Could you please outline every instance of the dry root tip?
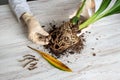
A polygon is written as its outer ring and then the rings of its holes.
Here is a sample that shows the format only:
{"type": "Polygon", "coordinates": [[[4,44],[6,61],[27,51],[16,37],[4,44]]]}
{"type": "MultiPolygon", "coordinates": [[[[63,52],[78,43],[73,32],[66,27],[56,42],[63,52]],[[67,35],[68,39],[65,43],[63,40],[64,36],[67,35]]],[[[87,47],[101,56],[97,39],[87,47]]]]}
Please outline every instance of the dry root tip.
{"type": "Polygon", "coordinates": [[[36,57],[34,55],[28,54],[26,55],[22,56],[24,57],[36,57]]]}
{"type": "Polygon", "coordinates": [[[37,62],[29,64],[34,66],[38,63],[37,62]]]}
{"type": "Polygon", "coordinates": [[[39,60],[34,57],[24,57],[24,59],[23,60],[19,60],[17,61],[21,62],[28,60],[32,60],[37,61],[39,60]]]}
{"type": "Polygon", "coordinates": [[[33,70],[37,68],[36,66],[34,67],[29,67],[28,70],[33,70]]]}
{"type": "Polygon", "coordinates": [[[31,60],[29,61],[25,64],[22,66],[25,67],[29,64],[35,60],[31,60]]]}

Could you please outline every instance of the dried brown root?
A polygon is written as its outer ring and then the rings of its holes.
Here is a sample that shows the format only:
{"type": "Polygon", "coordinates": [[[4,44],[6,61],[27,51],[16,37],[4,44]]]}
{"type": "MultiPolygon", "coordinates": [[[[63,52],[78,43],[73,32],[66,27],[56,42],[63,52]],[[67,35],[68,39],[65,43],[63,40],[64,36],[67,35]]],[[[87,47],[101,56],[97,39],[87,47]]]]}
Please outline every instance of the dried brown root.
{"type": "Polygon", "coordinates": [[[28,70],[33,70],[37,68],[36,66],[34,67],[29,67],[28,70]]]}
{"type": "Polygon", "coordinates": [[[28,54],[26,55],[22,56],[24,57],[36,57],[34,55],[28,54]]]}
{"type": "Polygon", "coordinates": [[[27,61],[23,66],[23,68],[27,67],[28,70],[32,70],[38,67],[36,66],[38,61],[38,60],[34,55],[28,54],[26,55],[24,55],[22,60],[19,60],[19,62],[23,62],[27,60],[27,61]]]}

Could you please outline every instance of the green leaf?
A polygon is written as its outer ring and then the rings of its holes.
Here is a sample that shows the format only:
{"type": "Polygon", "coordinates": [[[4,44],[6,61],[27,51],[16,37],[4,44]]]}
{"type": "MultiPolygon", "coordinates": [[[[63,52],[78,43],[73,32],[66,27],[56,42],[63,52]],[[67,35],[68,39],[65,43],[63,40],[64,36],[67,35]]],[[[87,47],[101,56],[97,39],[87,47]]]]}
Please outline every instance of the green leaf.
{"type": "Polygon", "coordinates": [[[82,4],[78,10],[76,14],[71,20],[71,21],[73,24],[73,25],[77,24],[78,20],[79,22],[80,16],[81,14],[86,1],[87,0],[84,0],[82,3],[82,4]]]}
{"type": "Polygon", "coordinates": [[[98,15],[102,13],[109,5],[112,0],[103,0],[100,7],[94,15],[98,14],[96,15],[98,15]]]}
{"type": "Polygon", "coordinates": [[[120,13],[120,0],[116,0],[115,4],[107,11],[103,14],[102,15],[99,19],[104,17],[109,16],[111,15],[120,13]]]}
{"type": "Polygon", "coordinates": [[[112,0],[103,0],[100,7],[95,14],[91,15],[93,16],[91,17],[85,22],[79,26],[79,29],[83,29],[87,27],[89,25],[96,21],[96,18],[100,16],[100,15],[109,5],[112,0]]]}
{"type": "Polygon", "coordinates": [[[81,6],[78,10],[76,14],[77,17],[79,18],[81,14],[86,1],[87,0],[83,0],[83,2],[81,6]]]}
{"type": "Polygon", "coordinates": [[[48,54],[39,50],[33,48],[29,46],[28,45],[29,48],[37,52],[46,60],[53,66],[61,70],[65,71],[72,72],[72,70],[64,64],[55,58],[48,54]]]}
{"type": "Polygon", "coordinates": [[[120,0],[116,0],[114,4],[110,9],[106,10],[107,7],[109,6],[110,2],[112,2],[112,0],[103,0],[102,3],[99,9],[97,11],[92,17],[88,19],[88,20],[79,26],[79,29],[83,29],[86,28],[87,26],[99,20],[100,19],[111,15],[120,13],[120,0]],[[106,10],[106,11],[105,10],[106,10]]]}

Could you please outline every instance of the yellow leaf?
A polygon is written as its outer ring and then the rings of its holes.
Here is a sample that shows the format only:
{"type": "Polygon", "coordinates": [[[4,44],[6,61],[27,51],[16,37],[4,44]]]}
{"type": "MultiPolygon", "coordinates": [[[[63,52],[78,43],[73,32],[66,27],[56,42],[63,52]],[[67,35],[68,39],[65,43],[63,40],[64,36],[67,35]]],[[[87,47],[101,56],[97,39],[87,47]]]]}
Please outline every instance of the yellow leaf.
{"type": "Polygon", "coordinates": [[[57,68],[64,71],[72,72],[72,70],[64,64],[55,58],[48,54],[39,50],[33,48],[29,46],[28,45],[29,48],[37,52],[46,60],[52,65],[57,68]]]}

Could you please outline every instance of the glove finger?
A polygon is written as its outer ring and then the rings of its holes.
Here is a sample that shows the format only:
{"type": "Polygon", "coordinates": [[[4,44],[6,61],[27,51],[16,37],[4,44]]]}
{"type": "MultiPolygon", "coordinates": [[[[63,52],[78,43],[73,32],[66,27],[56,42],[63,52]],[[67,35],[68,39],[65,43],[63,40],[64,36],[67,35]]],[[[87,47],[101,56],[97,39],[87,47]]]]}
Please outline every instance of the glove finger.
{"type": "Polygon", "coordinates": [[[33,33],[35,34],[31,34],[28,36],[30,40],[33,40],[31,41],[37,44],[43,45],[47,45],[49,43],[49,39],[45,38],[46,37],[41,37],[39,33],[33,33]]]}
{"type": "Polygon", "coordinates": [[[45,36],[49,36],[49,34],[50,33],[46,32],[42,27],[39,32],[41,35],[45,36]]]}

